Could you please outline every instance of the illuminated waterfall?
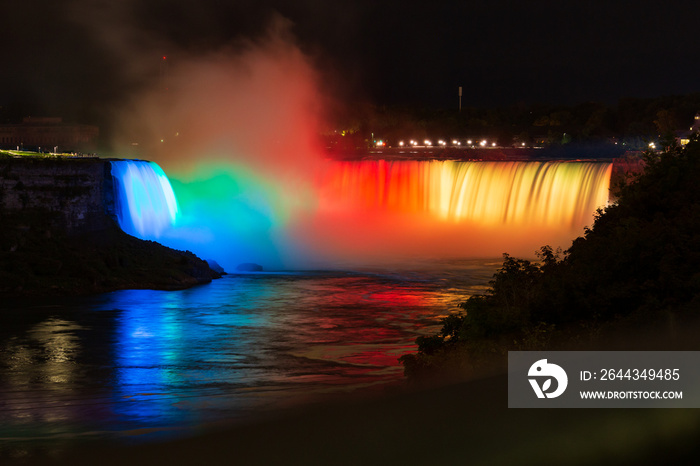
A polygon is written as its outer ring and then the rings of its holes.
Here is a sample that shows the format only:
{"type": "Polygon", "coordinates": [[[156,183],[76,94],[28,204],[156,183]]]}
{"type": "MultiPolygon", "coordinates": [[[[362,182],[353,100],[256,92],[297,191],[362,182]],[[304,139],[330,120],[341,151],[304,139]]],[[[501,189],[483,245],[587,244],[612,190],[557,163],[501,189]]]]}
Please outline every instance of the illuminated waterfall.
{"type": "Polygon", "coordinates": [[[339,162],[329,173],[325,183],[326,196],[357,208],[427,214],[441,221],[461,223],[465,221],[483,225],[503,225],[582,226],[588,223],[596,209],[607,204],[611,164],[586,162],[472,162],[450,161],[358,161],[354,162],[339,162]]]}
{"type": "Polygon", "coordinates": [[[173,190],[167,177],[163,171],[156,163],[136,160],[111,161],[112,172],[115,182],[115,211],[119,224],[123,231],[134,236],[145,239],[159,238],[163,232],[173,224],[178,212],[177,202],[173,190]]]}
{"type": "Polygon", "coordinates": [[[169,181],[159,166],[148,161],[112,161],[115,190],[116,215],[123,230],[137,237],[156,240],[167,246],[214,258],[231,269],[241,262],[256,262],[283,268],[359,266],[411,260],[415,258],[496,257],[505,252],[526,258],[544,244],[565,247],[591,223],[596,209],[607,204],[612,164],[588,162],[473,162],[451,161],[373,161],[329,162],[319,172],[312,189],[314,203],[301,204],[302,195],[290,189],[282,190],[263,178],[221,167],[211,172],[217,174],[200,181],[174,178],[174,184],[181,202],[181,214],[169,181]]]}

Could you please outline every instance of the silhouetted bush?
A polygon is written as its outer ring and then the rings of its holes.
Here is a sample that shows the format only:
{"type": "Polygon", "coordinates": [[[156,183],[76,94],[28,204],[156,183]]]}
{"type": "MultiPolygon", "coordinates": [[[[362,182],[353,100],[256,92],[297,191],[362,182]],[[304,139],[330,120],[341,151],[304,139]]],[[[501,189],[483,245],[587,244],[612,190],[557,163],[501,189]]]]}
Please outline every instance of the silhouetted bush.
{"type": "Polygon", "coordinates": [[[683,148],[670,141],[663,151],[645,153],[645,171],[635,180],[619,188],[620,195],[617,202],[597,212],[594,224],[563,253],[546,246],[539,251],[537,263],[504,255],[503,265],[493,278],[490,291],[485,295],[471,297],[459,306],[465,311],[443,319],[443,327],[437,335],[418,338],[418,354],[401,357],[406,375],[411,378],[441,370],[451,370],[460,365],[453,362],[456,353],[471,357],[480,352],[504,353],[510,349],[544,349],[559,327],[573,325],[589,329],[597,323],[630,318],[651,322],[662,320],[671,313],[694,314],[700,309],[700,234],[700,141],[696,138],[683,148]]]}

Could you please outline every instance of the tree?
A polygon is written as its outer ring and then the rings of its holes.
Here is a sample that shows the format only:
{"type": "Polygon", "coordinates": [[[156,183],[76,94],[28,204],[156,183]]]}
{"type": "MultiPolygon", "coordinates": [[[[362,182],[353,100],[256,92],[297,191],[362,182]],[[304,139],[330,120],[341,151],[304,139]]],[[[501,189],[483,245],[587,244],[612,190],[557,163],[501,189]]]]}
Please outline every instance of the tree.
{"type": "Polygon", "coordinates": [[[471,297],[459,306],[465,311],[445,320],[442,329],[435,338],[425,337],[418,341],[420,352],[411,359],[409,372],[416,377],[423,369],[443,367],[447,360],[454,366],[454,355],[473,353],[487,347],[497,352],[518,348],[521,343],[544,344],[555,328],[573,324],[588,328],[601,322],[629,318],[651,322],[663,321],[671,314],[700,315],[700,191],[696,188],[700,175],[700,142],[697,136],[683,148],[671,143],[661,152],[646,152],[645,170],[635,181],[621,187],[617,203],[598,211],[593,225],[562,254],[546,246],[539,251],[537,263],[504,255],[503,264],[490,282],[491,288],[487,295],[471,297]]]}
{"type": "Polygon", "coordinates": [[[671,135],[678,129],[679,125],[675,114],[672,110],[662,109],[657,112],[656,117],[654,123],[660,135],[664,136],[671,135]]]}

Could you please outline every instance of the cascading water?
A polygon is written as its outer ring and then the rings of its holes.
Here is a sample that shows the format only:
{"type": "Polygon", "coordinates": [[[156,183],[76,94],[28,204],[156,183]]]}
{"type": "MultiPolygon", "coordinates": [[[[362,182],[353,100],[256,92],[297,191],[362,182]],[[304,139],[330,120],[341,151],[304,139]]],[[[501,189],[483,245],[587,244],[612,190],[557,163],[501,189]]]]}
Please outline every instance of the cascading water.
{"type": "Polygon", "coordinates": [[[584,225],[598,207],[607,204],[611,164],[583,162],[471,162],[449,161],[360,161],[339,163],[331,172],[326,185],[326,196],[333,201],[340,201],[358,208],[428,214],[437,220],[458,222],[471,221],[486,225],[584,225]]]}
{"type": "Polygon", "coordinates": [[[178,212],[178,208],[176,198],[167,176],[156,163],[138,160],[111,161],[112,174],[115,181],[115,211],[120,227],[128,234],[144,239],[157,239],[174,223],[178,212]]]}
{"type": "Polygon", "coordinates": [[[203,257],[214,258],[230,269],[242,262],[257,262],[271,268],[342,267],[426,257],[495,257],[504,252],[527,257],[544,244],[564,247],[592,222],[596,208],[607,205],[611,164],[588,162],[473,162],[451,161],[364,161],[328,163],[310,194],[317,201],[302,205],[292,202],[280,202],[280,195],[293,199],[287,190],[272,189],[277,185],[264,178],[219,168],[215,172],[217,176],[200,180],[175,179],[174,184],[181,202],[181,214],[168,178],[154,162],[124,160],[111,162],[116,190],[115,202],[118,220],[123,231],[144,239],[155,239],[167,246],[190,250],[203,257]],[[177,215],[177,228],[172,228],[177,215]]]}
{"type": "Polygon", "coordinates": [[[421,259],[489,257],[499,257],[503,252],[522,257],[531,257],[543,245],[566,248],[593,220],[597,208],[607,206],[611,164],[591,162],[483,162],[461,161],[370,161],[331,162],[319,182],[318,206],[314,215],[308,217],[309,227],[299,227],[297,236],[311,245],[306,250],[315,251],[337,264],[384,264],[392,261],[399,263],[421,259]]]}

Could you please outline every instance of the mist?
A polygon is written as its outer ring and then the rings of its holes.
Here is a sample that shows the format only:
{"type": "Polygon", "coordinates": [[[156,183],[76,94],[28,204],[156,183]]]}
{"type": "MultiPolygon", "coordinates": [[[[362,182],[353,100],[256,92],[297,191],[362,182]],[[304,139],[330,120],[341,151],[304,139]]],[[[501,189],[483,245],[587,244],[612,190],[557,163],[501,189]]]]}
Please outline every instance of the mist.
{"type": "Polygon", "coordinates": [[[277,16],[261,37],[239,41],[207,54],[192,54],[182,51],[160,57],[160,74],[149,86],[126,101],[116,120],[115,154],[125,158],[141,158],[157,162],[169,176],[179,202],[181,214],[175,228],[159,240],[168,246],[191,250],[199,255],[216,260],[229,269],[242,262],[257,262],[271,268],[301,267],[299,247],[287,234],[286,228],[293,219],[311,214],[316,204],[314,184],[322,172],[325,163],[318,137],[323,118],[324,98],[320,90],[320,78],[311,61],[298,47],[289,31],[290,23],[277,16]]]}
{"type": "MultiPolygon", "coordinates": [[[[546,217],[546,225],[527,215],[533,205],[523,206],[517,220],[489,222],[478,216],[443,218],[423,207],[452,182],[455,195],[471,183],[458,173],[462,168],[434,166],[433,179],[447,176],[450,181],[425,184],[420,162],[408,173],[398,165],[366,178],[354,176],[342,163],[328,160],[318,136],[332,125],[326,119],[328,108],[337,114],[339,106],[323,91],[341,85],[337,80],[329,84],[317,61],[301,50],[290,32],[292,24],[277,15],[263,34],[223,46],[214,52],[196,53],[181,50],[159,57],[160,70],[147,86],[124,101],[115,121],[115,151],[120,157],[152,160],[159,164],[170,179],[179,204],[179,215],[174,227],[155,239],[170,247],[192,251],[203,258],[216,260],[229,271],[245,261],[261,264],[266,269],[359,268],[401,263],[406,264],[417,259],[499,257],[503,252],[529,257],[543,244],[565,247],[592,221],[594,209],[606,200],[608,184],[597,183],[581,209],[587,214],[572,224],[564,214],[546,217]],[[393,199],[407,199],[420,190],[415,202],[382,202],[381,195],[394,189],[393,199]],[[344,186],[349,176],[360,184],[344,186]]],[[[535,170],[524,179],[519,167],[501,168],[492,165],[487,177],[494,182],[484,184],[479,192],[480,208],[496,212],[493,201],[498,197],[531,199],[530,186],[539,172],[535,170]]],[[[542,201],[545,206],[562,196],[568,185],[577,193],[580,184],[567,168],[552,184],[557,189],[542,201]]],[[[356,166],[357,174],[367,173],[370,165],[356,166]]],[[[438,204],[454,202],[445,197],[438,204]]]]}

